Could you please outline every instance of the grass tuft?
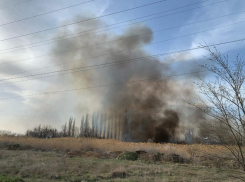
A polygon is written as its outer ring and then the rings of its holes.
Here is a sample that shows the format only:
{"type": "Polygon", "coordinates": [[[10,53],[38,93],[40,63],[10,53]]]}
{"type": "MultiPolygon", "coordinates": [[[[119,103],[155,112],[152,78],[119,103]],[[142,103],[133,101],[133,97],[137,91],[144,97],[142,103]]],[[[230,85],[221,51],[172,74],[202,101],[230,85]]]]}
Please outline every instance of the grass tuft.
{"type": "Polygon", "coordinates": [[[136,161],[138,158],[138,156],[136,152],[131,152],[127,151],[125,152],[118,157],[119,160],[127,160],[136,161]]]}

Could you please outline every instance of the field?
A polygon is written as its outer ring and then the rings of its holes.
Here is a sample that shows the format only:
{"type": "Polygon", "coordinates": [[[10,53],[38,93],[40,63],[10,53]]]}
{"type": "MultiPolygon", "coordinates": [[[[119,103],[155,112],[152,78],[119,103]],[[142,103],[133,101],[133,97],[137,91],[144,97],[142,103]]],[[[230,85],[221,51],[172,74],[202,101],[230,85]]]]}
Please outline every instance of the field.
{"type": "Polygon", "coordinates": [[[74,182],[87,181],[240,181],[245,177],[239,166],[226,148],[221,146],[203,145],[188,145],[166,144],[140,143],[126,143],[115,140],[89,139],[68,138],[48,139],[39,139],[19,137],[0,137],[0,181],[7,181],[11,182],[18,181],[70,181],[74,182]]]}

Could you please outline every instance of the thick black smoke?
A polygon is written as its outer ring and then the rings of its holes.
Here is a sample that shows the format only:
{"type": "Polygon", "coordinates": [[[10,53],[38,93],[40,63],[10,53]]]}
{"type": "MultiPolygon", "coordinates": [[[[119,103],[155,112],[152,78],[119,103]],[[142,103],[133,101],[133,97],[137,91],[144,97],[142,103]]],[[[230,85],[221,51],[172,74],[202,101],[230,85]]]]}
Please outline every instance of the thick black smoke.
{"type": "MultiPolygon", "coordinates": [[[[177,99],[184,96],[191,97],[194,89],[187,84],[180,83],[171,77],[167,79],[155,80],[141,82],[129,83],[87,90],[77,91],[77,98],[78,102],[77,109],[78,112],[92,112],[97,111],[115,114],[122,113],[127,109],[126,124],[124,122],[124,136],[125,140],[146,142],[149,139],[159,142],[167,142],[172,137],[176,136],[180,122],[178,104],[177,99]]],[[[53,51],[58,52],[79,47],[85,47],[82,49],[58,55],[53,57],[53,61],[58,64],[70,61],[79,60],[71,64],[66,64],[60,65],[61,69],[82,67],[111,62],[123,61],[142,57],[146,57],[150,55],[142,46],[151,43],[153,36],[152,30],[148,27],[141,24],[127,27],[121,34],[112,33],[111,31],[105,31],[101,33],[90,31],[90,34],[73,39],[67,39],[55,45],[53,51]],[[131,37],[134,36],[147,33],[143,36],[131,37]],[[98,46],[90,46],[96,44],[98,46]],[[90,57],[97,57],[92,59],[90,57]],[[122,40],[113,41],[118,39],[122,40]]],[[[72,88],[77,88],[134,81],[135,80],[152,78],[170,75],[175,73],[168,64],[164,64],[164,60],[160,60],[157,58],[152,57],[135,62],[120,64],[104,68],[100,68],[77,72],[70,74],[69,81],[72,88]]],[[[94,29],[105,24],[97,19],[91,23],[78,25],[72,29],[76,31],[85,31],[89,29],[94,29]]],[[[58,36],[71,33],[71,29],[66,32],[60,32],[58,36]]],[[[62,77],[58,81],[64,81],[62,77]]]]}
{"type": "Polygon", "coordinates": [[[164,113],[165,116],[159,125],[155,126],[155,129],[154,142],[158,143],[161,142],[168,142],[170,139],[170,137],[174,137],[176,133],[176,129],[178,128],[179,124],[179,117],[177,113],[177,112],[170,110],[165,110],[164,113]]]}

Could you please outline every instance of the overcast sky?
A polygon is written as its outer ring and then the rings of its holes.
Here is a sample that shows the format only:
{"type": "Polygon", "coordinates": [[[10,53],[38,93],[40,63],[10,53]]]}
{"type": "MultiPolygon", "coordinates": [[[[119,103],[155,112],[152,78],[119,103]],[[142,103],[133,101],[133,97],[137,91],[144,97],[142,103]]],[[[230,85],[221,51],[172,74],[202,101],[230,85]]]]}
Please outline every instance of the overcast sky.
{"type": "MultiPolygon", "coordinates": [[[[79,27],[83,30],[91,30],[91,24],[94,21],[88,21],[72,26],[66,26],[62,28],[53,29],[51,28],[95,17],[101,16],[155,2],[159,0],[98,0],[60,11],[22,21],[17,21],[19,20],[76,4],[87,1],[85,0],[32,0],[15,6],[4,8],[9,5],[21,2],[21,0],[0,0],[0,79],[6,79],[21,76],[59,70],[60,68],[55,67],[40,69],[54,64],[52,56],[42,56],[53,53],[54,47],[63,43],[62,41],[38,46],[34,47],[26,45],[55,38],[59,36],[67,35],[67,32],[72,33],[79,33],[79,27]],[[33,34],[35,32],[48,29],[51,30],[33,34]],[[22,72],[35,69],[36,70],[28,73],[22,72]],[[11,49],[19,46],[19,50],[11,49]],[[43,57],[31,59],[27,59],[39,56],[43,57]]],[[[152,45],[145,46],[144,50],[151,54],[157,54],[195,47],[205,43],[209,45],[244,38],[245,20],[245,0],[211,0],[207,1],[195,0],[167,0],[162,2],[136,9],[99,18],[103,24],[111,25],[129,20],[134,20],[127,23],[141,22],[139,23],[150,28],[153,32],[152,45]],[[146,18],[140,18],[154,13],[160,13],[146,18]],[[170,28],[169,30],[159,31],[159,30],[170,28]],[[195,3],[197,4],[192,6],[186,6],[195,3]],[[159,41],[165,41],[160,43],[155,43],[159,41]],[[151,18],[152,20],[144,21],[151,18]],[[185,8],[178,8],[185,6],[185,8]],[[177,10],[169,11],[173,9],[177,10]]],[[[46,96],[27,97],[11,99],[0,99],[0,130],[8,130],[22,133],[38,124],[49,124],[59,128],[71,115],[79,120],[81,116],[77,108],[77,101],[79,97],[79,101],[89,103],[89,99],[80,97],[75,92],[63,93],[46,96]]],[[[69,79],[67,75],[62,76],[24,81],[29,78],[22,78],[6,80],[0,82],[0,98],[23,96],[28,95],[67,89],[75,89],[73,84],[69,85],[70,81],[64,81],[69,79]]],[[[182,71],[180,67],[190,66],[189,62],[195,62],[202,59],[207,53],[203,50],[196,50],[182,56],[178,56],[170,60],[177,63],[178,72],[182,71]]],[[[228,54],[232,57],[239,52],[243,57],[245,41],[219,46],[218,49],[224,54],[228,54]]],[[[124,23],[113,26],[109,31],[114,35],[121,35],[130,26],[124,23]]],[[[98,85],[98,83],[88,83],[86,87],[98,85]]],[[[63,46],[65,50],[69,50],[69,44],[63,46]]],[[[184,73],[192,68],[185,68],[184,73]]],[[[164,62],[164,57],[160,59],[164,62]]]]}

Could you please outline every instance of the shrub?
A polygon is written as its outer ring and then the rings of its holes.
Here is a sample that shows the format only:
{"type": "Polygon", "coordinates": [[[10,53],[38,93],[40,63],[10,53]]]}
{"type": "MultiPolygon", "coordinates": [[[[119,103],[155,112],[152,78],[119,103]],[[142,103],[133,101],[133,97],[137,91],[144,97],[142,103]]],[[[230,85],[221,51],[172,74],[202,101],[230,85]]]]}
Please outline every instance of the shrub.
{"type": "Polygon", "coordinates": [[[136,161],[138,158],[138,156],[136,152],[129,152],[127,151],[125,152],[117,158],[120,160],[127,160],[136,161]]]}

